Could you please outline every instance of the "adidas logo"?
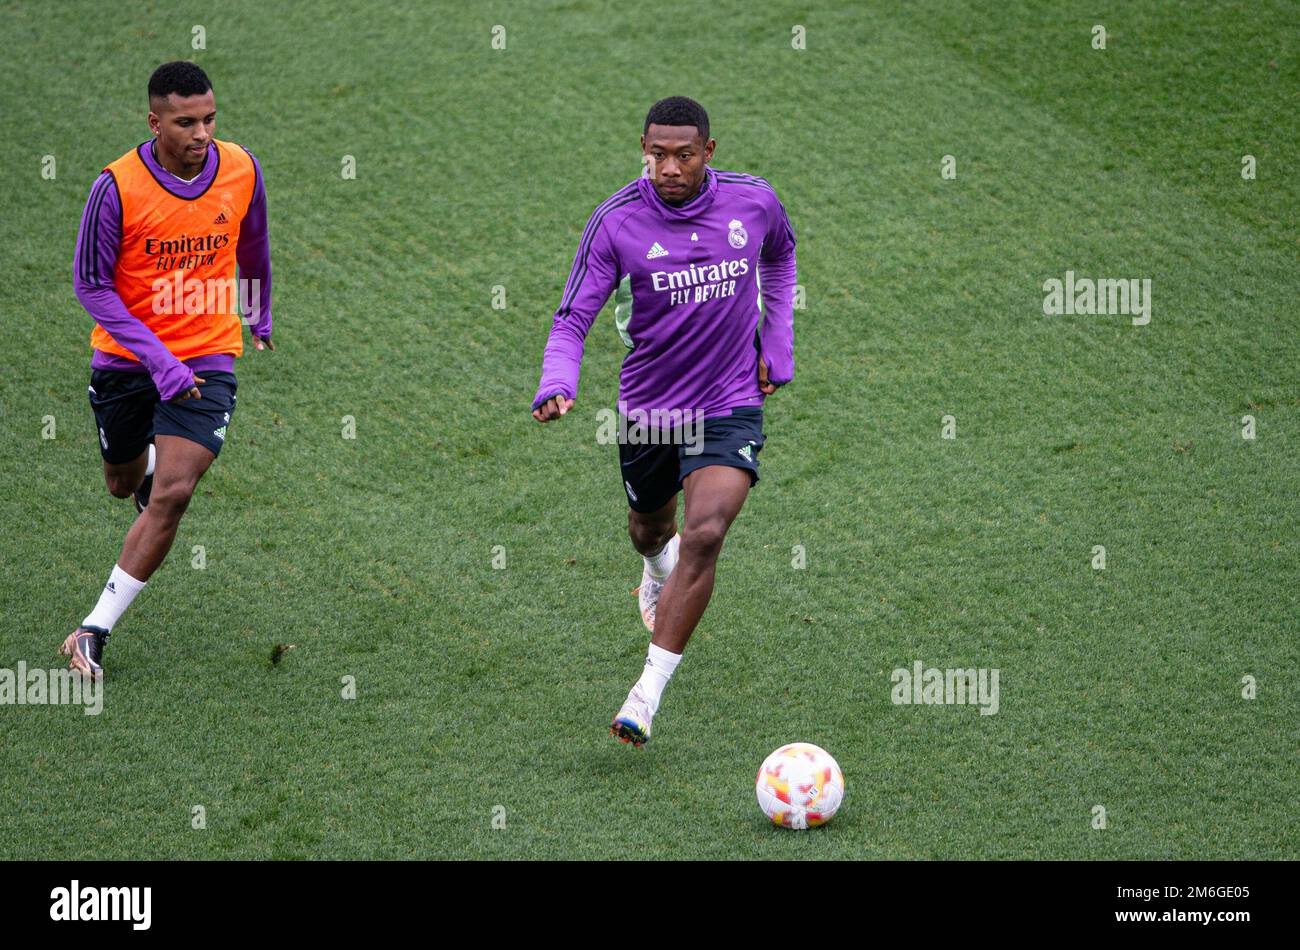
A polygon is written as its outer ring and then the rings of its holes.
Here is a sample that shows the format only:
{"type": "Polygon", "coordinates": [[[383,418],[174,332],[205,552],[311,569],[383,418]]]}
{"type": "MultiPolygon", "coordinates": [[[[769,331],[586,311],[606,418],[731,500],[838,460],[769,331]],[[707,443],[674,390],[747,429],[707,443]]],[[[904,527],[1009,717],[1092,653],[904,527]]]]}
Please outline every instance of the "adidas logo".
{"type": "Polygon", "coordinates": [[[667,256],[669,253],[656,241],[646,254],[646,259],[655,259],[663,256],[667,256]]]}
{"type": "Polygon", "coordinates": [[[106,591],[111,594],[116,594],[115,586],[115,582],[110,580],[106,585],[106,591]]]}
{"type": "Polygon", "coordinates": [[[223,425],[223,426],[217,429],[213,430],[213,435],[215,436],[224,442],[226,435],[226,431],[227,427],[223,425]]]}
{"type": "Polygon", "coordinates": [[[746,445],[737,450],[739,455],[748,461],[753,461],[752,444],[753,443],[746,445]]]}
{"type": "Polygon", "coordinates": [[[225,224],[229,223],[229,221],[223,210],[213,222],[216,225],[225,224]]]}

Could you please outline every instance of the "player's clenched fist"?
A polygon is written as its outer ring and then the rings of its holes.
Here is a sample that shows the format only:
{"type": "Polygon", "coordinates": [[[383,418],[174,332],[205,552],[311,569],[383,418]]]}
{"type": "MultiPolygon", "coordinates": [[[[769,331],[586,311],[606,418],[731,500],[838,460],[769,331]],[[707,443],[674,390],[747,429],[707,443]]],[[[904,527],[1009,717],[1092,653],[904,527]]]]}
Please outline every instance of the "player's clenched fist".
{"type": "Polygon", "coordinates": [[[573,407],[575,400],[566,398],[560,394],[548,400],[532,412],[533,417],[538,421],[544,423],[558,418],[564,415],[573,407]]]}

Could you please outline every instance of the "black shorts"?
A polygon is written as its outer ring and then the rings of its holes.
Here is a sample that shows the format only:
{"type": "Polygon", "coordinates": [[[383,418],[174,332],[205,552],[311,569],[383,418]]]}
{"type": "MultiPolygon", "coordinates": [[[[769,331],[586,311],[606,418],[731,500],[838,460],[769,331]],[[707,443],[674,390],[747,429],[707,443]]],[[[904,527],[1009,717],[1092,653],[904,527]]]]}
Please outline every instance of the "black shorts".
{"type": "Polygon", "coordinates": [[[758,482],[758,455],[764,443],[762,407],[738,407],[728,416],[705,418],[699,438],[683,437],[679,430],[671,444],[645,444],[643,430],[618,444],[623,483],[630,507],[637,512],[648,513],[659,510],[681,490],[683,480],[693,471],[711,465],[721,465],[744,469],[750,473],[752,485],[758,482]]]}
{"type": "Polygon", "coordinates": [[[237,385],[234,373],[219,371],[201,371],[204,382],[198,385],[202,397],[163,402],[149,374],[106,370],[93,370],[89,389],[89,399],[95,417],[102,457],[108,464],[121,464],[139,457],[156,435],[180,436],[204,446],[217,455],[222,447],[235,407],[237,385]]]}

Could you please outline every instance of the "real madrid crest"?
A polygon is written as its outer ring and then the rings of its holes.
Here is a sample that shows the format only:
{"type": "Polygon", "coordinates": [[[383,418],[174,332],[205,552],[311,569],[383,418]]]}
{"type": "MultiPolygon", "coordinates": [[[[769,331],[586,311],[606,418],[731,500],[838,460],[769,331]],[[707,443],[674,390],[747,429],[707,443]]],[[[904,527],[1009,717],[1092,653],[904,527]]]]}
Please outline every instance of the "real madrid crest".
{"type": "Polygon", "coordinates": [[[732,219],[728,224],[729,231],[728,235],[728,239],[731,246],[736,249],[743,248],[747,242],[747,233],[743,227],[741,221],[737,219],[732,219]]]}

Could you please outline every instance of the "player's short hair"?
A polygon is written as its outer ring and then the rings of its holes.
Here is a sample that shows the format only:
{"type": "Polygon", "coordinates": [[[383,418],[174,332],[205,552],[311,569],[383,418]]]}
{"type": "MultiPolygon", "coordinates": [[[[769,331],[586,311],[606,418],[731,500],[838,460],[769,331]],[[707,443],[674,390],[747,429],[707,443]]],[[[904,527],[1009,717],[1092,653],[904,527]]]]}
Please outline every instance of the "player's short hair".
{"type": "Polygon", "coordinates": [[[149,80],[148,93],[150,99],[164,99],[173,93],[183,98],[203,94],[212,89],[212,85],[207,75],[197,64],[187,61],[175,61],[162,64],[156,69],[149,80]]]}
{"type": "Polygon", "coordinates": [[[675,126],[696,126],[705,143],[709,140],[709,120],[706,110],[697,102],[687,97],[675,96],[659,100],[650,109],[646,117],[643,133],[647,132],[651,124],[675,126]]]}

